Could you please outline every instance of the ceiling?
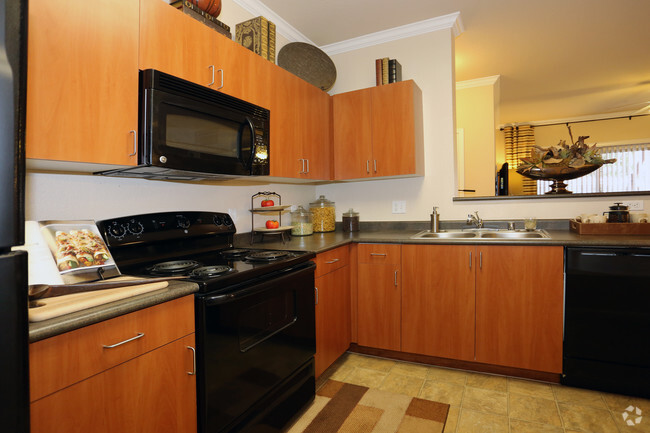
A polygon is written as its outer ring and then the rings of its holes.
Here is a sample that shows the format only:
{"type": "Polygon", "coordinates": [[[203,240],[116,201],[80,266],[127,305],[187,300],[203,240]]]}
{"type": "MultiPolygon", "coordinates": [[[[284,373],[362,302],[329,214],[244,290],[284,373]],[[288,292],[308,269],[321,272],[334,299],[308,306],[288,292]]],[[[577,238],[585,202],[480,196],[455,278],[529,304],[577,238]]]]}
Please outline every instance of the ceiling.
{"type": "Polygon", "coordinates": [[[461,81],[500,75],[501,97],[501,123],[551,120],[612,113],[633,112],[650,106],[650,0],[547,0],[543,1],[499,0],[402,0],[398,2],[385,0],[339,0],[317,1],[293,0],[260,0],[263,4],[320,47],[387,29],[445,15],[458,11],[465,31],[456,38],[456,80],[461,81]]]}

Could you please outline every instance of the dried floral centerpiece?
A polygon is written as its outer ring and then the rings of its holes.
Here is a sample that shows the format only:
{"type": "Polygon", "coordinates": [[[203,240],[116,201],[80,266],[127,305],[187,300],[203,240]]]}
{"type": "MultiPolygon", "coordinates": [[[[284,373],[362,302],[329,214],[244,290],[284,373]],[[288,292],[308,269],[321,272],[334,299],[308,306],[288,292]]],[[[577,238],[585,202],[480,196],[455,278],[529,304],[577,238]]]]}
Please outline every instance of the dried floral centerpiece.
{"type": "Polygon", "coordinates": [[[565,140],[560,140],[558,145],[545,148],[536,145],[531,150],[531,157],[521,158],[522,163],[515,171],[526,177],[537,180],[552,180],[551,189],[545,194],[571,194],[566,188],[567,184],[563,181],[578,178],[599,169],[603,164],[614,163],[617,159],[603,159],[600,154],[595,144],[590,146],[584,142],[590,136],[579,136],[578,140],[574,142],[570,127],[568,127],[572,145],[568,145],[565,140]]]}

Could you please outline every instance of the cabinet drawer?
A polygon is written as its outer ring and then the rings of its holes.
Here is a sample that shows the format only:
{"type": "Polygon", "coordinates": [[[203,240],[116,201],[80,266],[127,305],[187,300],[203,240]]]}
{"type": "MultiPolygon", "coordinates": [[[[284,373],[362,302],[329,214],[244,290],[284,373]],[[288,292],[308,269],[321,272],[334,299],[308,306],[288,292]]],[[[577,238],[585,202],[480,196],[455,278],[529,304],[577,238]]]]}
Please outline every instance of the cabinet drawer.
{"type": "Polygon", "coordinates": [[[194,295],[189,295],[184,297],[75,330],[30,344],[30,396],[33,401],[154,349],[172,341],[194,332],[194,295]]]}
{"type": "Polygon", "coordinates": [[[358,263],[400,264],[401,260],[401,245],[397,244],[358,244],[358,263]]]}
{"type": "Polygon", "coordinates": [[[317,267],[315,273],[315,277],[317,278],[328,273],[345,266],[349,265],[349,247],[346,245],[318,254],[315,260],[317,267]]]}

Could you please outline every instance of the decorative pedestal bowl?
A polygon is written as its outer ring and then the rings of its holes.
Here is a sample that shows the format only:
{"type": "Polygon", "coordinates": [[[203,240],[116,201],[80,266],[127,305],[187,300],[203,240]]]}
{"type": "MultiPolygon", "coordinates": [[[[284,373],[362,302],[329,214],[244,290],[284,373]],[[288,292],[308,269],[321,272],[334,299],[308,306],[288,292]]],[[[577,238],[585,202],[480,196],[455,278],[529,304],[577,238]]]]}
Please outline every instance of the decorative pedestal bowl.
{"type": "Polygon", "coordinates": [[[552,181],[550,188],[552,189],[544,194],[571,194],[572,192],[566,189],[567,185],[564,181],[581,177],[590,173],[600,168],[603,164],[586,164],[580,167],[573,168],[563,164],[557,164],[555,165],[549,164],[542,167],[533,167],[529,169],[528,167],[519,167],[516,171],[523,176],[536,180],[548,180],[552,181]]]}

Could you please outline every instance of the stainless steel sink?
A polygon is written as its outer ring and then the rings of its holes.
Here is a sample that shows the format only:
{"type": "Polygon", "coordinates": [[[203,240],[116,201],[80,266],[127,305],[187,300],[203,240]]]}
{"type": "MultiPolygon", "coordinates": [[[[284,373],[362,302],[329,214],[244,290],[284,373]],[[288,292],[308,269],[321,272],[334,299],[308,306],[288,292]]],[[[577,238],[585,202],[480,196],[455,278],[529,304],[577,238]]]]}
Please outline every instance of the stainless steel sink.
{"type": "Polygon", "coordinates": [[[413,239],[455,239],[476,238],[478,234],[474,232],[452,231],[444,231],[436,232],[424,231],[410,237],[413,239]]]}
{"type": "Polygon", "coordinates": [[[528,231],[512,231],[504,230],[506,231],[487,232],[481,233],[480,238],[483,239],[549,239],[550,237],[546,232],[542,230],[528,231]]]}
{"type": "Polygon", "coordinates": [[[468,231],[460,230],[453,230],[436,232],[432,232],[428,230],[423,231],[411,236],[411,239],[470,239],[493,240],[515,240],[520,239],[524,240],[537,239],[551,239],[546,231],[542,230],[527,231],[525,230],[498,230],[492,229],[490,230],[472,230],[468,231]]]}

